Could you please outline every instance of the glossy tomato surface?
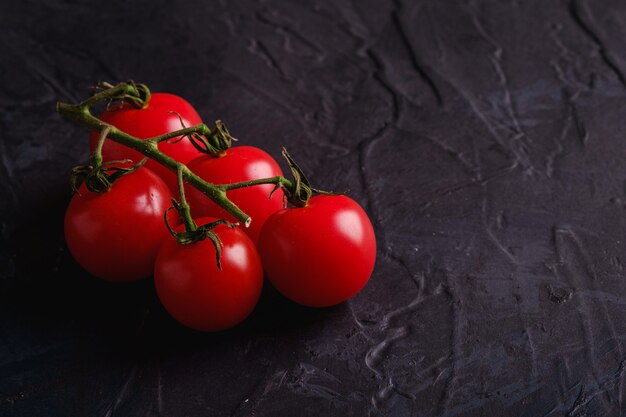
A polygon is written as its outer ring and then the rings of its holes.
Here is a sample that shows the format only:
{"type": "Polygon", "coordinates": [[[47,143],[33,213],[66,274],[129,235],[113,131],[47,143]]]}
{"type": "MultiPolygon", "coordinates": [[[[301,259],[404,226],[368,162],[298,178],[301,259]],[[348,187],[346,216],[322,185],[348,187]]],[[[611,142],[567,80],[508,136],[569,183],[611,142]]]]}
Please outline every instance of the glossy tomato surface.
{"type": "Polygon", "coordinates": [[[376,241],[372,225],[366,213],[355,201],[345,196],[330,196],[320,195],[310,199],[308,206],[301,208],[288,208],[280,210],[267,219],[260,236],[259,249],[266,274],[278,291],[291,300],[307,306],[318,307],[331,306],[342,302],[353,296],[365,286],[373,271],[376,255],[376,241]]]}
{"type": "Polygon", "coordinates": [[[151,276],[157,253],[164,239],[172,239],[165,225],[163,217],[165,211],[170,204],[171,192],[161,178],[147,168],[143,167],[136,171],[119,178],[107,193],[99,194],[90,192],[83,183],[78,193],[73,196],[66,211],[64,226],[65,238],[70,251],[75,259],[85,270],[102,279],[113,281],[132,281],[151,276]]]}
{"type": "MultiPolygon", "coordinates": [[[[169,112],[174,111],[179,114],[186,127],[202,124],[202,120],[194,108],[184,99],[175,95],[166,93],[153,93],[146,108],[137,109],[126,103],[114,107],[102,113],[99,117],[104,121],[133,136],[144,139],[165,134],[183,128],[178,115],[169,112]]],[[[186,163],[200,154],[187,138],[175,143],[178,138],[174,138],[166,142],[159,143],[159,150],[178,161],[186,163]]],[[[103,157],[105,161],[127,159],[131,159],[136,163],[143,159],[143,155],[133,150],[107,139],[103,148],[103,157]]],[[[173,192],[177,194],[176,175],[153,160],[148,160],[146,166],[163,178],[173,192]]],[[[94,148],[99,136],[98,132],[91,132],[91,147],[94,148]]]]}
{"type": "MultiPolygon", "coordinates": [[[[218,157],[203,155],[191,161],[188,165],[189,169],[206,181],[216,184],[225,184],[283,175],[282,171],[274,159],[265,152],[258,148],[249,146],[239,146],[228,149],[224,156],[218,157]]],[[[256,244],[262,227],[266,219],[272,214],[283,207],[283,190],[278,190],[269,198],[275,185],[269,184],[265,184],[229,191],[227,195],[236,205],[252,218],[251,226],[244,229],[256,244]]],[[[237,221],[224,210],[199,191],[191,186],[186,186],[185,191],[194,217],[208,216],[226,219],[233,222],[237,221]]]]}
{"type": "MultiPolygon", "coordinates": [[[[155,266],[154,275],[157,292],[164,307],[176,320],[190,328],[201,331],[218,331],[232,327],[244,320],[253,310],[260,296],[263,282],[263,273],[260,258],[254,245],[247,235],[238,227],[231,228],[225,225],[219,225],[214,230],[220,238],[223,244],[221,252],[221,270],[217,267],[215,247],[209,239],[183,246],[174,240],[165,241],[159,252],[155,266]]],[[[206,224],[217,219],[211,218],[202,218],[197,220],[198,225],[206,224]]]]}

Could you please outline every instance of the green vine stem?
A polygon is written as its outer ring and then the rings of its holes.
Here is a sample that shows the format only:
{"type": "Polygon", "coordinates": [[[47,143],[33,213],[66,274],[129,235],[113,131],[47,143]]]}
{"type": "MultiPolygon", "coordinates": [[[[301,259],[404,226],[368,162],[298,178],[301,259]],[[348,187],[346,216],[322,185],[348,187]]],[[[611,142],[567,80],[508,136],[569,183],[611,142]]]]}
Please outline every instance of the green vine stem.
{"type": "Polygon", "coordinates": [[[186,199],[184,190],[183,177],[183,170],[179,165],[177,172],[177,177],[179,192],[179,201],[177,205],[178,212],[182,218],[185,226],[185,231],[192,232],[197,230],[197,226],[194,221],[191,215],[190,211],[190,207],[186,199]]]}
{"type": "Polygon", "coordinates": [[[103,162],[102,151],[104,143],[110,130],[110,127],[105,127],[101,132],[95,148],[91,156],[91,161],[94,168],[99,168],[103,162]]]}
{"type": "Polygon", "coordinates": [[[279,186],[290,187],[292,184],[292,182],[281,176],[274,176],[276,177],[271,177],[240,182],[222,185],[218,186],[225,191],[229,191],[237,189],[244,188],[257,185],[268,184],[273,184],[279,186]]]}
{"type": "Polygon", "coordinates": [[[137,107],[143,107],[149,99],[149,90],[143,85],[125,81],[97,93],[88,99],[78,104],[73,104],[58,102],[56,107],[59,114],[71,121],[100,133],[108,128],[107,138],[134,150],[155,161],[175,173],[186,182],[200,191],[242,223],[248,228],[252,219],[228,198],[227,191],[239,188],[261,184],[271,184],[288,189],[294,189],[294,183],[283,177],[274,177],[231,184],[218,185],[209,183],[190,171],[185,164],[179,162],[158,150],[158,143],[179,136],[186,136],[197,134],[211,137],[221,134],[219,127],[214,131],[204,124],[186,128],[144,140],[130,135],[100,120],[91,113],[91,107],[99,102],[117,100],[129,100],[137,107]]]}

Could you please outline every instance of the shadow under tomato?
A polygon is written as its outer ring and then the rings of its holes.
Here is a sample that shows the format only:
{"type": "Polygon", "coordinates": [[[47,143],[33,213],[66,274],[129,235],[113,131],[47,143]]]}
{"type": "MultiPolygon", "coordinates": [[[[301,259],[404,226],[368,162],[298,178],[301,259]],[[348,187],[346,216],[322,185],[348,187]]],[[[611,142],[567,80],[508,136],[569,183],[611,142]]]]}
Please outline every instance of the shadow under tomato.
{"type": "Polygon", "coordinates": [[[248,318],[233,328],[218,332],[208,333],[196,331],[185,327],[174,320],[163,307],[155,295],[149,307],[150,315],[142,327],[140,339],[145,348],[140,348],[144,354],[148,351],[157,356],[170,352],[190,352],[226,344],[236,344],[251,340],[266,339],[292,339],[323,325],[328,318],[336,315],[342,311],[342,307],[334,307],[321,309],[302,306],[292,302],[284,297],[265,280],[263,289],[259,302],[248,318]]]}
{"type": "Polygon", "coordinates": [[[293,302],[285,297],[277,291],[273,285],[266,279],[264,283],[263,291],[259,302],[250,317],[241,326],[251,328],[258,332],[273,333],[294,330],[303,330],[325,320],[329,317],[333,316],[337,309],[335,307],[327,308],[316,308],[303,306],[293,302]]]}

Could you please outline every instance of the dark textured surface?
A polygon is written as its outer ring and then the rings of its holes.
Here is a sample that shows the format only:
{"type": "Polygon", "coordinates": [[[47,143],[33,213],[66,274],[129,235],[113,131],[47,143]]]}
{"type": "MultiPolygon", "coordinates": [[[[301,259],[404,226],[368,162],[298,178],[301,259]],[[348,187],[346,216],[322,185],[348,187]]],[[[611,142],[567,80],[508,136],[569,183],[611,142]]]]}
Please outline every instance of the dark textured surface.
{"type": "Polygon", "coordinates": [[[626,106],[626,7],[619,1],[319,1],[178,1],[168,5],[148,0],[127,2],[3,1],[0,14],[0,209],[0,416],[505,416],[619,416],[624,408],[626,282],[624,276],[626,185],[626,106]],[[225,333],[204,336],[181,328],[161,309],[150,281],[121,287],[100,282],[83,273],[67,253],[62,236],[62,216],[69,198],[68,169],[87,158],[86,130],[64,121],[53,112],[56,100],[79,101],[95,81],[132,79],[187,97],[208,123],[220,117],[243,143],[260,146],[276,156],[285,144],[320,188],[346,190],[368,210],[375,225],[379,248],[376,270],[368,286],[355,299],[331,309],[311,310],[293,306],[267,287],[259,307],[245,324],[225,333]]]}

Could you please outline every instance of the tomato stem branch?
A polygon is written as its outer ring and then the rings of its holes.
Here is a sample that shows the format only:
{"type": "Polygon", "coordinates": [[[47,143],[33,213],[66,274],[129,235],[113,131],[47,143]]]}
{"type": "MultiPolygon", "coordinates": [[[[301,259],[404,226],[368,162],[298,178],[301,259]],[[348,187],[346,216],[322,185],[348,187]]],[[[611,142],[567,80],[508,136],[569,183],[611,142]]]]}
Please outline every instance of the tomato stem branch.
{"type": "Polygon", "coordinates": [[[212,133],[209,127],[204,124],[199,124],[201,125],[197,125],[181,129],[162,135],[153,137],[145,140],[155,143],[159,143],[175,137],[182,136],[187,136],[193,133],[197,133],[203,135],[211,135],[212,133]]]}
{"type": "Polygon", "coordinates": [[[102,148],[110,130],[108,126],[101,131],[98,141],[94,150],[91,157],[92,164],[94,168],[99,168],[102,164],[103,160],[102,153],[102,148]]]}
{"type": "Polygon", "coordinates": [[[180,165],[177,170],[177,179],[178,183],[179,193],[178,211],[183,220],[185,227],[186,231],[191,232],[197,230],[197,226],[194,221],[191,215],[190,211],[190,207],[186,199],[184,190],[183,169],[180,165]]]}
{"type": "Polygon", "coordinates": [[[276,177],[271,177],[252,180],[234,183],[221,185],[219,187],[225,191],[229,191],[237,189],[244,188],[257,185],[268,184],[273,184],[277,186],[283,186],[289,188],[293,186],[291,181],[281,176],[274,176],[276,177]]]}
{"type": "MultiPolygon", "coordinates": [[[[230,190],[261,184],[274,184],[278,186],[290,187],[292,183],[283,177],[274,177],[232,184],[217,185],[207,182],[189,170],[186,166],[158,150],[158,143],[177,136],[186,136],[196,133],[203,135],[210,135],[214,134],[209,127],[203,124],[178,130],[167,134],[149,138],[144,140],[130,135],[104,122],[91,114],[90,107],[102,101],[121,99],[131,100],[135,104],[144,105],[149,98],[149,90],[144,86],[129,82],[119,84],[98,93],[78,104],[73,104],[58,102],[56,108],[58,113],[68,119],[93,131],[100,132],[100,136],[111,140],[134,150],[164,166],[171,171],[177,174],[179,178],[179,187],[181,181],[186,182],[200,191],[246,226],[250,225],[252,219],[227,197],[226,192],[230,190]]],[[[217,127],[218,134],[225,134],[217,127]]]]}
{"type": "MultiPolygon", "coordinates": [[[[140,93],[135,84],[131,82],[120,83],[115,86],[108,88],[98,93],[78,104],[78,107],[88,110],[92,106],[99,102],[104,101],[118,99],[128,96],[136,97],[138,100],[140,97],[140,93]]],[[[108,84],[103,84],[104,86],[108,86],[108,84]]]]}

